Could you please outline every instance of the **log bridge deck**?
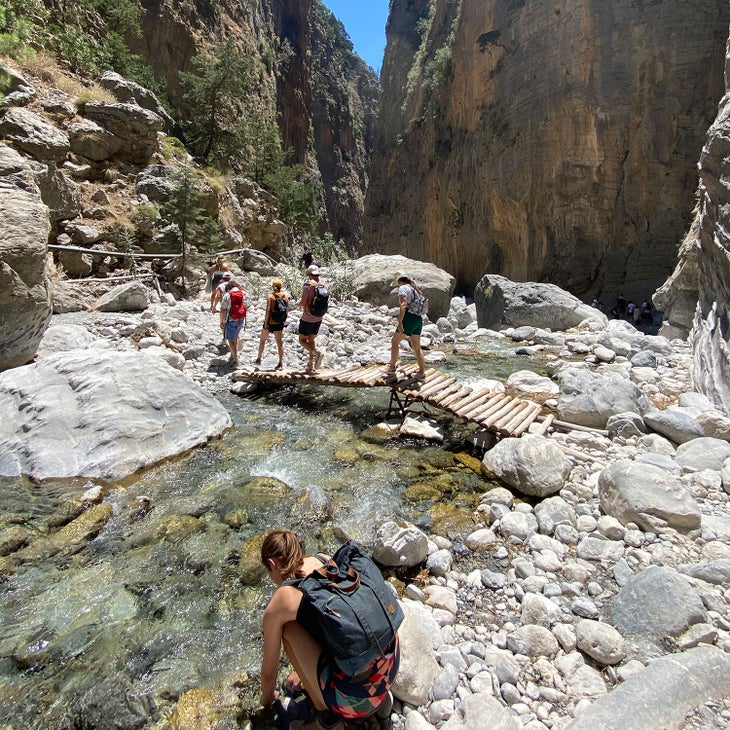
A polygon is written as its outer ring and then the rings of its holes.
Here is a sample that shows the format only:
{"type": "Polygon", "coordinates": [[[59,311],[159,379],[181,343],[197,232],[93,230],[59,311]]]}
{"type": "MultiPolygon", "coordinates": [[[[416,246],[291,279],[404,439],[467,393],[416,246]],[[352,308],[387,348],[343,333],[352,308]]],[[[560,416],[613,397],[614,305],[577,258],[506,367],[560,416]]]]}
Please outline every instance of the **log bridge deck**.
{"type": "Polygon", "coordinates": [[[319,384],[361,388],[382,386],[391,388],[388,416],[396,412],[403,416],[412,404],[418,402],[444,410],[455,416],[477,424],[502,436],[520,436],[539,418],[538,432],[545,434],[553,421],[553,416],[540,417],[542,407],[537,403],[487,389],[474,389],[461,383],[454,377],[434,369],[428,369],[424,380],[416,380],[417,365],[408,365],[398,368],[396,375],[388,374],[384,365],[374,365],[369,367],[355,366],[339,370],[320,369],[314,373],[290,370],[270,371],[238,371],[233,379],[253,383],[284,384],[319,384]]]}

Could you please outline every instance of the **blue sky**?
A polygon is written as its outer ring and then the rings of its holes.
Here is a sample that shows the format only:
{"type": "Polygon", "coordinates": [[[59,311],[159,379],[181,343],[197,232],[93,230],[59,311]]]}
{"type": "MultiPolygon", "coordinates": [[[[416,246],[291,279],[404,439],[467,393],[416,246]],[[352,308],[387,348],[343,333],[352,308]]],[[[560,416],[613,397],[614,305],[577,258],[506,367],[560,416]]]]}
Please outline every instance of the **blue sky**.
{"type": "Polygon", "coordinates": [[[343,24],[353,44],[356,53],[379,74],[381,66],[385,44],[385,27],[387,19],[389,4],[389,0],[323,0],[323,2],[343,24]]]}

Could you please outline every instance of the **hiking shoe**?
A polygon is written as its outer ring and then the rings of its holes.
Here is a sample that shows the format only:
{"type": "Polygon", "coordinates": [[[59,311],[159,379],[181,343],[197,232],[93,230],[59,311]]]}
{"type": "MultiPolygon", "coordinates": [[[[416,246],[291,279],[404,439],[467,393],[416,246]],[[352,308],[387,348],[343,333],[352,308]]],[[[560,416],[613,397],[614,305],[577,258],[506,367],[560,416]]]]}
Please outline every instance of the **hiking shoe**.
{"type": "Polygon", "coordinates": [[[317,350],[315,359],[314,368],[315,370],[319,368],[321,365],[322,361],[324,357],[324,353],[320,351],[318,351],[317,350]]]}
{"type": "Polygon", "coordinates": [[[262,359],[258,358],[254,360],[254,364],[257,365],[261,365],[261,360],[262,359]]]}
{"type": "Polygon", "coordinates": [[[345,724],[343,719],[330,711],[326,710],[317,712],[306,721],[296,720],[289,723],[289,730],[345,730],[345,724]]]}
{"type": "Polygon", "coordinates": [[[236,366],[238,363],[238,362],[237,358],[231,357],[229,357],[228,362],[228,364],[232,366],[236,366]]]}
{"type": "Polygon", "coordinates": [[[274,369],[275,371],[279,371],[283,369],[283,366],[281,362],[279,362],[274,369]]]}
{"type": "Polygon", "coordinates": [[[421,372],[417,373],[413,376],[416,380],[421,381],[422,381],[426,379],[426,374],[424,373],[419,373],[421,372]]]}

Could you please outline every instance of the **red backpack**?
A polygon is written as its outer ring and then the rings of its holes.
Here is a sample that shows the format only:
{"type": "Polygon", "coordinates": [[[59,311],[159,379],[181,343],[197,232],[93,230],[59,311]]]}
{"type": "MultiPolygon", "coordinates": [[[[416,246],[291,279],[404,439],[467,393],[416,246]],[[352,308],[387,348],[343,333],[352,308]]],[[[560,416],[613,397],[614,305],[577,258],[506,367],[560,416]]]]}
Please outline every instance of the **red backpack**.
{"type": "Polygon", "coordinates": [[[236,288],[228,292],[231,302],[231,306],[229,315],[229,319],[234,320],[238,320],[245,319],[246,315],[246,310],[244,292],[240,289],[236,288]]]}

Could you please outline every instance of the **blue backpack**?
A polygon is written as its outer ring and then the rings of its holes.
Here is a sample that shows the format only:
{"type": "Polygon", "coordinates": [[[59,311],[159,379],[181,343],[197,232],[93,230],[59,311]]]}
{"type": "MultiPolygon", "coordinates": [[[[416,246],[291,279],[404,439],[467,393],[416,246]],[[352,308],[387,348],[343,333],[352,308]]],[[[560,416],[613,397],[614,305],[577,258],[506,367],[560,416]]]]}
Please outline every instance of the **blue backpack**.
{"type": "Polygon", "coordinates": [[[303,600],[308,601],[315,611],[326,644],[325,649],[339,669],[351,678],[360,674],[377,659],[385,655],[393,643],[398,628],[405,617],[392,588],[386,584],[378,567],[355,542],[349,541],[339,548],[329,561],[318,555],[323,567],[304,578],[284,581],[283,585],[295,585],[303,594],[303,600]]]}

